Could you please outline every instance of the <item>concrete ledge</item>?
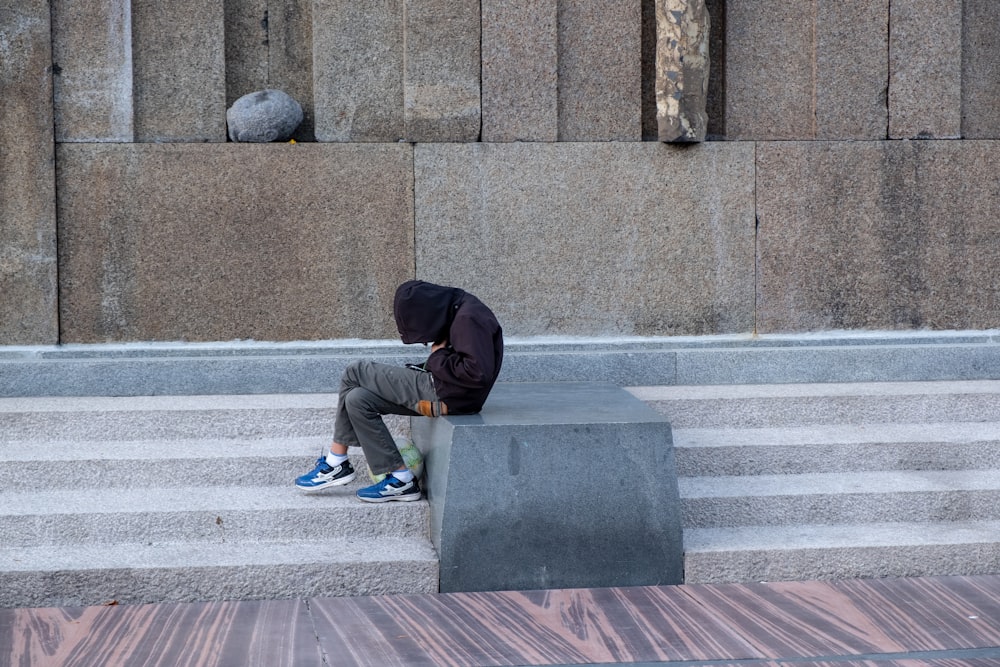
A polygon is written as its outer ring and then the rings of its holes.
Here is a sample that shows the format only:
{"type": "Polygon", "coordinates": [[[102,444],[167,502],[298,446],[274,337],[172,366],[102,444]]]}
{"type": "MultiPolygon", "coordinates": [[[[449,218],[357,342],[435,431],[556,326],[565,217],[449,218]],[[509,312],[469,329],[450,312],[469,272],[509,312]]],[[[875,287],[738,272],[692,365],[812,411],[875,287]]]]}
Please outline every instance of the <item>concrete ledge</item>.
{"type": "Polygon", "coordinates": [[[431,538],[440,558],[440,592],[681,584],[683,555],[680,510],[670,426],[666,419],[623,390],[608,383],[498,383],[480,414],[412,419],[413,440],[425,452],[431,538]]]}
{"type": "MultiPolygon", "coordinates": [[[[509,339],[501,382],[559,382],[600,381],[622,386],[967,380],[1000,379],[1000,331],[969,332],[853,333],[776,336],[725,336],[615,339],[509,339]]],[[[426,348],[383,341],[328,341],[305,343],[106,344],[53,346],[0,346],[0,396],[110,396],[296,393],[336,393],[343,368],[357,358],[371,358],[389,364],[423,359],[426,348]]]]}

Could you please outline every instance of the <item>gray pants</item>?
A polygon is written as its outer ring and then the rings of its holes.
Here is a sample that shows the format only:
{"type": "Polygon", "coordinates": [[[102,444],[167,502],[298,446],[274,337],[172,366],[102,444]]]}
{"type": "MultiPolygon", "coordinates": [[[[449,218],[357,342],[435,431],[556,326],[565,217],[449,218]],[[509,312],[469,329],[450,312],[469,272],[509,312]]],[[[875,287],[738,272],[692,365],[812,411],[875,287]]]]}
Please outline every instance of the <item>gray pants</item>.
{"type": "Polygon", "coordinates": [[[364,361],[351,362],[342,376],[334,432],[334,442],[347,446],[361,446],[372,473],[381,474],[404,468],[404,464],[393,439],[382,418],[386,414],[417,416],[417,403],[422,400],[437,401],[431,373],[404,367],[364,361]]]}

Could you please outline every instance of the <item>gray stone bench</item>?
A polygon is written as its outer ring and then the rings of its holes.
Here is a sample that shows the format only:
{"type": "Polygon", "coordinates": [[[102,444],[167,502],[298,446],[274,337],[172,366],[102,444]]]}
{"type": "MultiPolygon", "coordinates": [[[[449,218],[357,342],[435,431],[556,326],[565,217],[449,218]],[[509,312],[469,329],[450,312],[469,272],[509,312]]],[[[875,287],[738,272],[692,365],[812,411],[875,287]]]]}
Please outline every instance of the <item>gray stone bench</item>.
{"type": "Polygon", "coordinates": [[[412,419],[413,439],[426,456],[426,488],[431,511],[431,538],[440,558],[440,590],[444,592],[675,584],[682,582],[682,541],[679,500],[670,427],[665,418],[621,388],[605,383],[498,383],[481,414],[412,419]]]}

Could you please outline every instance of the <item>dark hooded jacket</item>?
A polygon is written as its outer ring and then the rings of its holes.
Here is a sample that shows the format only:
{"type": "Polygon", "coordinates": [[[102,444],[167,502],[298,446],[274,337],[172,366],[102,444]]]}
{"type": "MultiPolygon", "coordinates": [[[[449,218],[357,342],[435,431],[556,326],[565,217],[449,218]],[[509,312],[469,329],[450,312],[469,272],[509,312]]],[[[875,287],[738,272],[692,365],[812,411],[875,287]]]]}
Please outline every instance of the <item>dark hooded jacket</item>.
{"type": "Polygon", "coordinates": [[[424,367],[432,373],[438,398],[448,406],[449,413],[476,413],[480,411],[499,374],[503,356],[502,330],[493,312],[477,298],[461,289],[414,280],[403,283],[397,290],[394,301],[394,315],[402,341],[406,344],[448,342],[448,346],[431,353],[424,367]]]}

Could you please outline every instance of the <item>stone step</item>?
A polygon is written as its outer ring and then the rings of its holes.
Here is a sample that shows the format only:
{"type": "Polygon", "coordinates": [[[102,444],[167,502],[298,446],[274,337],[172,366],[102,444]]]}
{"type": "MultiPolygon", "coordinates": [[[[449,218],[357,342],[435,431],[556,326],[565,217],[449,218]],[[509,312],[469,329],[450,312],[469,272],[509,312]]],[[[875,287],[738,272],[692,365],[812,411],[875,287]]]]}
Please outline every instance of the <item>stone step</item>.
{"type": "Polygon", "coordinates": [[[361,503],[353,494],[363,481],[357,480],[351,484],[311,494],[304,493],[291,486],[265,487],[94,488],[81,491],[77,489],[37,492],[0,492],[0,543],[6,547],[134,542],[143,545],[167,542],[207,542],[221,544],[234,541],[254,542],[301,538],[321,528],[326,534],[345,538],[391,536],[426,539],[428,535],[428,508],[426,500],[393,504],[391,508],[380,504],[361,503]]]}
{"type": "Polygon", "coordinates": [[[110,603],[181,602],[207,600],[252,599],[433,593],[438,590],[438,561],[430,541],[382,536],[377,538],[332,536],[328,523],[315,520],[304,526],[302,538],[270,542],[198,542],[49,545],[30,548],[0,548],[0,607],[86,606],[110,603]]]}
{"type": "Polygon", "coordinates": [[[874,522],[928,522],[986,520],[1000,520],[1000,470],[979,470],[975,471],[898,471],[719,477],[691,477],[679,479],[679,489],[682,500],[682,518],[685,529],[736,526],[869,523],[874,522]]]}
{"type": "Polygon", "coordinates": [[[966,521],[959,522],[870,523],[845,525],[748,526],[723,528],[704,528],[685,530],[685,584],[922,576],[974,575],[1000,572],[1000,521],[966,521]]]}
{"type": "Polygon", "coordinates": [[[116,397],[0,398],[0,430],[6,441],[43,440],[47,441],[70,440],[142,440],[293,437],[328,435],[332,433],[336,401],[336,394],[289,394],[281,395],[116,397]]]}
{"type": "Polygon", "coordinates": [[[893,423],[993,422],[1000,413],[1000,381],[957,381],[817,384],[631,387],[629,391],[668,418],[675,429],[731,427],[755,428],[814,425],[851,425],[893,423]]]}
{"type": "Polygon", "coordinates": [[[683,477],[721,475],[792,474],[814,472],[844,472],[890,470],[965,470],[1000,469],[1000,422],[991,422],[850,424],[746,428],[677,428],[673,432],[678,474],[683,477]]]}
{"type": "MultiPolygon", "coordinates": [[[[37,491],[70,487],[74,489],[140,487],[172,488],[190,486],[259,486],[291,484],[295,477],[307,471],[316,459],[329,445],[329,435],[303,437],[130,440],[111,441],[89,440],[46,440],[5,441],[0,448],[0,489],[7,491],[37,491]]],[[[352,458],[362,474],[368,471],[363,456],[352,451],[352,458]]]]}
{"type": "MultiPolygon", "coordinates": [[[[438,559],[429,538],[428,502],[370,504],[357,501],[353,491],[370,481],[361,450],[350,450],[359,475],[352,484],[316,494],[304,494],[293,486],[294,477],[307,471],[331,442],[336,395],[318,395],[0,399],[0,606],[90,605],[112,600],[123,603],[435,592],[438,588],[438,559]]],[[[406,422],[389,421],[397,432],[406,422]]]]}

